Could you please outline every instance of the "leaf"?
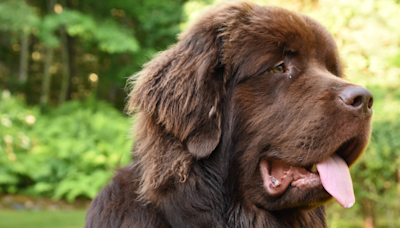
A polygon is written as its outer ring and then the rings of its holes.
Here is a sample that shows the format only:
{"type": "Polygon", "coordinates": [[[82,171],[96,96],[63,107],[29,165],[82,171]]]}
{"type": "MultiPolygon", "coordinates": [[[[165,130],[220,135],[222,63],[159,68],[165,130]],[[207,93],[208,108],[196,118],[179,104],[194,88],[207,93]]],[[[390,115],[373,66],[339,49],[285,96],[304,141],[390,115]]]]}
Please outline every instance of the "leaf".
{"type": "Polygon", "coordinates": [[[29,34],[34,27],[37,26],[40,21],[39,17],[35,14],[33,7],[28,5],[22,0],[7,0],[9,1],[0,2],[0,30],[5,30],[21,32],[27,34],[29,34]]]}
{"type": "Polygon", "coordinates": [[[77,36],[87,41],[92,41],[97,42],[100,50],[109,53],[116,53],[129,52],[134,53],[139,50],[139,43],[134,37],[133,33],[125,29],[114,21],[109,19],[101,21],[99,20],[95,21],[92,17],[74,10],[64,9],[62,13],[47,15],[44,17],[39,30],[39,37],[47,46],[55,47],[59,45],[59,39],[54,35],[56,30],[65,26],[68,34],[72,36],[77,36]]]}

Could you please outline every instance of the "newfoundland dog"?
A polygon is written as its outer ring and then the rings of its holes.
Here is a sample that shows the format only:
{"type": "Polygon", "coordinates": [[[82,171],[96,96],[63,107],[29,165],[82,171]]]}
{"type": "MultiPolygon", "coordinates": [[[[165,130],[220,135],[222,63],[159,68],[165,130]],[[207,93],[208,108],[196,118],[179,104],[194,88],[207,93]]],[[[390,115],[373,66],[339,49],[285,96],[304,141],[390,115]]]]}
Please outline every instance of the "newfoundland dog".
{"type": "Polygon", "coordinates": [[[333,38],[323,26],[309,17],[277,7],[262,7],[248,2],[240,3],[229,3],[208,11],[188,30],[181,35],[178,43],[158,55],[144,66],[143,70],[131,78],[130,83],[133,88],[129,96],[127,107],[128,112],[136,115],[135,146],[133,150],[133,162],[118,170],[110,184],[102,189],[88,210],[85,227],[172,227],[176,228],[203,227],[231,228],[238,227],[296,227],[313,228],[326,227],[325,214],[323,204],[333,197],[344,207],[349,208],[354,204],[355,200],[349,168],[365,150],[370,136],[373,97],[369,91],[344,79],[343,67],[333,38]]]}

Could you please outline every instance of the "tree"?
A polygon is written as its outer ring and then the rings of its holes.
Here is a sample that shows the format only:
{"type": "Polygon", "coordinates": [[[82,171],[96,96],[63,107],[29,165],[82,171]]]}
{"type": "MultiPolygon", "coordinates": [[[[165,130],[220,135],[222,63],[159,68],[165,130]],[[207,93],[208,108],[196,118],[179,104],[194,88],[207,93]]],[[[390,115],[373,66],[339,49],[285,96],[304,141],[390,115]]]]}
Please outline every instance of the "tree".
{"type": "Polygon", "coordinates": [[[35,14],[34,10],[30,7],[23,1],[5,1],[0,4],[0,31],[5,31],[15,33],[20,37],[20,62],[18,79],[21,84],[26,83],[28,75],[29,47],[29,39],[32,29],[36,26],[39,21],[39,17],[35,14]]]}
{"type": "MultiPolygon", "coordinates": [[[[30,25],[29,32],[34,34],[29,44],[34,60],[28,68],[24,67],[21,60],[21,69],[28,69],[28,74],[35,75],[25,87],[20,87],[16,82],[12,80],[15,69],[12,59],[0,57],[0,67],[7,67],[0,75],[0,80],[6,88],[18,91],[26,95],[27,101],[32,104],[41,103],[38,94],[38,84],[44,82],[49,88],[49,96],[42,85],[42,104],[44,104],[47,96],[51,105],[61,104],[65,99],[86,99],[92,92],[99,91],[94,95],[101,99],[113,100],[113,96],[117,102],[116,106],[122,109],[125,95],[123,90],[127,77],[133,74],[140,69],[142,64],[149,60],[152,55],[176,41],[176,34],[180,32],[179,25],[182,20],[184,1],[157,1],[153,0],[145,1],[136,0],[132,1],[106,1],[101,4],[94,0],[78,1],[53,2],[61,9],[59,13],[49,14],[46,2],[37,0],[26,0],[29,4],[22,0],[10,0],[4,3],[0,3],[0,10],[11,12],[22,5],[36,18],[23,24],[30,25]],[[88,80],[88,76],[92,74],[98,75],[98,80],[94,83],[88,80]],[[45,64],[47,70],[49,66],[53,71],[51,80],[48,80],[48,71],[42,69],[45,64]],[[52,48],[53,52],[43,50],[52,48]],[[53,59],[50,64],[49,59],[53,59]]],[[[7,30],[0,28],[0,32],[16,32],[18,27],[21,26],[20,18],[26,18],[23,13],[16,16],[9,13],[0,16],[0,25],[7,24],[7,30]],[[18,26],[14,26],[8,21],[14,21],[18,26]]],[[[0,48],[4,49],[3,53],[15,58],[15,55],[11,49],[0,42],[0,48]]],[[[29,58],[30,54],[23,54],[20,60],[29,58]]],[[[12,47],[14,39],[7,40],[12,47]]],[[[25,78],[22,72],[20,78],[25,78]]],[[[21,49],[27,45],[20,45],[21,49]]]]}

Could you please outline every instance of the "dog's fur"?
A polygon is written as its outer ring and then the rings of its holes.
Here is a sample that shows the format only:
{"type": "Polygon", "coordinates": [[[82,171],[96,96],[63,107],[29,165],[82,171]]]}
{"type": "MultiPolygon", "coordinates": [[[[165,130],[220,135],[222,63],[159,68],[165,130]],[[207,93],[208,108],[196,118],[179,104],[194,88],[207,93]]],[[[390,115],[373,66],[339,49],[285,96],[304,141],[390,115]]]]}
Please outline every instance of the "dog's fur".
{"type": "MultiPolygon", "coordinates": [[[[362,117],[344,108],[338,96],[344,89],[354,85],[343,79],[343,66],[339,58],[337,48],[332,37],[323,26],[306,16],[280,8],[259,6],[246,2],[225,5],[209,11],[196,23],[180,37],[179,42],[154,58],[132,80],[134,88],[129,97],[127,110],[131,113],[137,112],[135,136],[134,161],[118,171],[110,184],[104,188],[93,201],[87,213],[86,227],[302,227],[313,228],[326,227],[325,214],[322,204],[332,197],[322,187],[305,191],[295,188],[288,188],[281,196],[270,196],[264,189],[259,167],[261,158],[281,160],[294,166],[308,167],[332,154],[345,142],[355,136],[357,156],[366,148],[370,133],[370,116],[362,117]],[[282,74],[271,72],[281,61],[287,65],[287,71],[282,74]]],[[[345,160],[351,165],[356,158],[345,160]]]]}

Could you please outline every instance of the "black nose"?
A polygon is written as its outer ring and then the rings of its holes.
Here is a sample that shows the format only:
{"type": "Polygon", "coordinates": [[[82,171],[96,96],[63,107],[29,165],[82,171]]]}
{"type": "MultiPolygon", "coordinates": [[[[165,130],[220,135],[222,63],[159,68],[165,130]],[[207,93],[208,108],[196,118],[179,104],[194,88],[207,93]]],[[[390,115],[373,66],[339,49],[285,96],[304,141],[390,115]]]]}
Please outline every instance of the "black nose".
{"type": "Polygon", "coordinates": [[[349,108],[355,112],[362,115],[363,116],[368,117],[372,115],[373,96],[371,92],[368,90],[362,87],[351,86],[351,87],[346,88],[339,96],[343,103],[349,108]]]}

